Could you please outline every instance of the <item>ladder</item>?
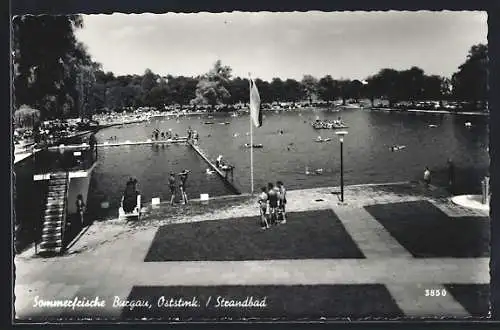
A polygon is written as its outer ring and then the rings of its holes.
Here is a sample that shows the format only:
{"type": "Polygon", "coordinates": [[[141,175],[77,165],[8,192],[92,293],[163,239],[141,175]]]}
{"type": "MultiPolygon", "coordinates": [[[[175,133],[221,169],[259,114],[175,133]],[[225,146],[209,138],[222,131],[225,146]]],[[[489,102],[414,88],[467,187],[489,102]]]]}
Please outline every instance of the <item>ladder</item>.
{"type": "Polygon", "coordinates": [[[40,252],[51,253],[61,253],[64,249],[63,243],[66,224],[67,208],[67,199],[69,180],[68,173],[66,172],[50,174],[48,193],[44,215],[44,219],[40,247],[40,252]]]}

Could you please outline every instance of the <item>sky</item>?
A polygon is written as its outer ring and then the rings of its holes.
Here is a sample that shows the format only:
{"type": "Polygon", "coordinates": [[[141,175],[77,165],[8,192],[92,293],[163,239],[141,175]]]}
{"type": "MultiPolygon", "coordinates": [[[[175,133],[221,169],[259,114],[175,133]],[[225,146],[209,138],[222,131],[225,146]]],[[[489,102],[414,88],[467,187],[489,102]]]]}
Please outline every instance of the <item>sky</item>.
{"type": "Polygon", "coordinates": [[[412,12],[300,12],[278,13],[267,12],[195,13],[84,15],[84,28],[76,31],[77,38],[85,44],[94,60],[101,63],[105,71],[111,71],[116,75],[143,74],[147,67],[161,76],[172,75],[196,76],[207,72],[218,59],[233,69],[233,76],[247,77],[249,72],[254,77],[270,81],[274,77],[300,79],[307,73],[319,78],[329,74],[335,79],[345,78],[362,80],[384,68],[403,70],[417,65],[427,73],[450,77],[465,60],[471,45],[487,42],[487,12],[432,12],[428,11],[412,12]]]}

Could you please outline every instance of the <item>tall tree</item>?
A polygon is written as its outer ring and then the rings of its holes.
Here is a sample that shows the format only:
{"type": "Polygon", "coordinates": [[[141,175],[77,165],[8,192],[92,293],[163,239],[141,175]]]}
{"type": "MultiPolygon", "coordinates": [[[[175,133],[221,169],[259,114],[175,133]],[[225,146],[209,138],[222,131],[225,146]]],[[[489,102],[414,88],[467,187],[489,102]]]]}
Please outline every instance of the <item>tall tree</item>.
{"type": "Polygon", "coordinates": [[[215,105],[220,104],[229,99],[230,94],[226,87],[228,84],[231,77],[232,69],[228,66],[223,66],[220,60],[218,60],[210,71],[201,78],[197,85],[196,92],[196,97],[191,101],[193,105],[202,104],[207,104],[211,106],[211,110],[214,111],[215,105]]]}
{"type": "Polygon", "coordinates": [[[278,101],[276,102],[285,101],[285,93],[286,95],[284,83],[280,78],[273,78],[271,82],[270,83],[270,88],[273,102],[278,101]]]}
{"type": "MultiPolygon", "coordinates": [[[[270,83],[261,79],[257,78],[255,81],[255,83],[259,91],[259,92],[262,102],[267,103],[272,103],[274,100],[274,96],[271,87],[270,83]]],[[[248,95],[247,98],[245,102],[246,103],[248,102],[249,98],[249,94],[247,91],[248,95]]],[[[248,87],[248,82],[247,85],[248,87]]]]}
{"type": "Polygon", "coordinates": [[[39,16],[16,16],[13,21],[13,51],[15,74],[14,78],[15,98],[16,105],[25,104],[40,109],[42,118],[59,117],[76,112],[76,103],[77,87],[76,79],[79,66],[91,64],[90,58],[82,44],[77,43],[74,33],[75,29],[83,27],[83,20],[79,15],[56,16],[45,15],[39,16]]]}
{"type": "Polygon", "coordinates": [[[488,46],[483,44],[479,44],[471,47],[466,60],[463,64],[459,66],[458,71],[452,75],[453,93],[456,99],[464,101],[469,101],[473,102],[474,107],[480,106],[484,108],[487,98],[487,85],[488,73],[487,69],[488,57],[488,46]]]}
{"type": "Polygon", "coordinates": [[[287,101],[296,102],[302,100],[305,96],[305,92],[302,85],[297,81],[294,79],[288,79],[284,82],[285,100],[287,101]]]}
{"type": "Polygon", "coordinates": [[[320,79],[318,83],[318,93],[321,98],[329,104],[330,102],[335,100],[339,95],[339,91],[338,88],[337,83],[330,75],[326,75],[326,76],[320,79]]]}
{"type": "Polygon", "coordinates": [[[312,103],[312,97],[316,95],[318,92],[318,79],[311,75],[307,74],[308,75],[304,75],[301,81],[301,83],[304,87],[305,93],[309,101],[309,103],[312,103]]]}

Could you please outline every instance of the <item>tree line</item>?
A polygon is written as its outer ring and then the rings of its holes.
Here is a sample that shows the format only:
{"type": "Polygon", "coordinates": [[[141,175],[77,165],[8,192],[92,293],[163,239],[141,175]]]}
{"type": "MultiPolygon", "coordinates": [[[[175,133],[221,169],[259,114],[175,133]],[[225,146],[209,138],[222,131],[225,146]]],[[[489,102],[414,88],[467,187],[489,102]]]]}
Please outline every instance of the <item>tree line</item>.
{"type": "MultiPolygon", "coordinates": [[[[40,110],[42,118],[53,118],[89,116],[96,112],[113,110],[118,111],[130,107],[155,107],[162,110],[167,105],[182,105],[203,106],[213,110],[219,104],[248,103],[249,84],[247,78],[233,77],[231,68],[217,61],[207,73],[195,77],[175,76],[169,75],[163,76],[146,69],[143,74],[115,76],[112,72],[104,72],[100,64],[93,61],[84,44],[78,42],[75,36],[75,30],[84,27],[81,16],[21,16],[14,18],[13,33],[14,110],[24,104],[40,110]]],[[[305,74],[301,80],[274,78],[270,81],[255,79],[263,103],[282,102],[292,102],[320,100],[330,102],[340,99],[345,103],[350,100],[370,99],[373,106],[377,99],[386,99],[390,106],[399,101],[437,101],[448,100],[469,102],[478,109],[484,109],[487,98],[487,45],[480,44],[472,46],[464,62],[450,78],[427,74],[416,66],[403,71],[385,68],[363,80],[335,79],[330,74],[319,78],[305,74]]]]}

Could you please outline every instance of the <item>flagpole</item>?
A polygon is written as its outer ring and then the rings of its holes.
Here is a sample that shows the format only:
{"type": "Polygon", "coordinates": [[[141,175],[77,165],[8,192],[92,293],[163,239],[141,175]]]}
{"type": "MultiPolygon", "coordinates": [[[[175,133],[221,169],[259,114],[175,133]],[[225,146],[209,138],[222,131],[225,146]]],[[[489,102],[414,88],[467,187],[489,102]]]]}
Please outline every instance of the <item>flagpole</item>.
{"type": "MultiPolygon", "coordinates": [[[[253,163],[253,129],[252,116],[250,106],[250,100],[249,105],[249,112],[250,132],[250,155],[251,175],[251,194],[253,197],[254,193],[254,182],[253,163]]],[[[251,80],[251,76],[249,72],[250,86],[250,94],[251,92],[252,84],[251,80]]]]}

